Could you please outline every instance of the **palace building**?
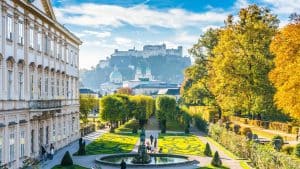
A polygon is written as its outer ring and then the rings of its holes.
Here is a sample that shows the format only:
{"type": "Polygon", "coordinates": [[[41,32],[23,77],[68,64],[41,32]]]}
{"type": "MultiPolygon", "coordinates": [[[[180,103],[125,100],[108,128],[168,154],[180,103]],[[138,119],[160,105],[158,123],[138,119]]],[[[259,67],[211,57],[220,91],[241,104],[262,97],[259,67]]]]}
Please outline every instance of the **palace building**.
{"type": "Polygon", "coordinates": [[[0,0],[0,66],[0,165],[5,165],[9,168],[17,168],[21,167],[25,156],[35,158],[41,157],[41,149],[42,145],[49,152],[50,143],[54,145],[55,150],[59,149],[80,138],[79,109],[79,86],[78,82],[79,70],[79,46],[83,43],[63,26],[57,22],[51,5],[50,0],[0,0]]]}

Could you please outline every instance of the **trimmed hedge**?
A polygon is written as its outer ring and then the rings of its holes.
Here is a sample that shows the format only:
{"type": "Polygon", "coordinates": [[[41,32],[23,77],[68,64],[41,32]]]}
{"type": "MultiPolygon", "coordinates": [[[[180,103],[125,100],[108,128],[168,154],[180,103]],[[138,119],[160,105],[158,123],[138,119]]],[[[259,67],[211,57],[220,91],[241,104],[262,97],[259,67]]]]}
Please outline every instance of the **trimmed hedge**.
{"type": "Polygon", "coordinates": [[[209,132],[210,137],[225,147],[225,148],[234,153],[241,158],[249,159],[253,164],[256,168],[271,169],[298,169],[300,165],[300,161],[294,159],[290,156],[284,153],[278,152],[273,148],[272,144],[263,145],[252,141],[247,141],[245,136],[238,135],[231,131],[227,131],[224,127],[214,124],[215,125],[210,125],[209,132]]]}

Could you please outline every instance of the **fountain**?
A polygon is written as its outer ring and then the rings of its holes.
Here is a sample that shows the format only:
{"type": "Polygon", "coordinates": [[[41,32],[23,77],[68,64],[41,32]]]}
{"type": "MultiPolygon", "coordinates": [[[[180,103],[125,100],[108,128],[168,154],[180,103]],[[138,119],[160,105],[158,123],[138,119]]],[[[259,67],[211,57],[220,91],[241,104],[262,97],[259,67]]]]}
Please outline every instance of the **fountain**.
{"type": "Polygon", "coordinates": [[[110,155],[99,158],[101,159],[96,159],[96,163],[97,162],[103,165],[114,166],[120,166],[121,161],[123,160],[126,162],[127,166],[133,166],[131,167],[137,166],[145,168],[148,167],[152,167],[180,165],[187,165],[195,163],[195,161],[194,160],[190,160],[189,157],[180,155],[168,154],[160,154],[162,153],[155,154],[151,153],[149,154],[147,153],[147,149],[145,143],[145,131],[146,130],[142,129],[140,135],[140,142],[138,148],[138,153],[127,153],[129,154],[124,153],[120,154],[110,155]]]}
{"type": "Polygon", "coordinates": [[[135,157],[132,161],[133,163],[140,164],[146,164],[150,163],[151,159],[149,154],[147,154],[147,150],[145,144],[145,132],[144,127],[141,131],[140,136],[140,145],[138,147],[138,155],[136,156],[135,157]]]}

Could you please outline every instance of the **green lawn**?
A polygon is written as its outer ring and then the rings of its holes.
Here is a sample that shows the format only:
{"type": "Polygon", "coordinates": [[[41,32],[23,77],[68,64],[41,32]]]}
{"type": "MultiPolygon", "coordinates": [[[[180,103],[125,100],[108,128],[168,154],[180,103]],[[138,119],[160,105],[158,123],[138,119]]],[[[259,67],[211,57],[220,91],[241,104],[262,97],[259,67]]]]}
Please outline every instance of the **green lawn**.
{"type": "Polygon", "coordinates": [[[131,120],[130,120],[124,124],[119,127],[120,128],[115,129],[116,132],[132,132],[133,127],[134,128],[137,128],[138,130],[139,126],[138,121],[134,119],[133,119],[131,120]]]}
{"type": "Polygon", "coordinates": [[[204,155],[203,153],[205,146],[205,144],[199,140],[197,136],[190,134],[181,134],[177,135],[173,134],[160,134],[158,142],[159,148],[162,148],[162,152],[164,153],[173,154],[192,155],[202,156],[204,155]]]}
{"type": "Polygon", "coordinates": [[[135,145],[138,139],[138,135],[128,134],[122,133],[124,134],[118,133],[107,133],[105,134],[104,134],[88,145],[86,147],[86,153],[87,155],[104,154],[124,153],[128,153],[131,152],[135,145]]]}
{"type": "Polygon", "coordinates": [[[231,169],[225,166],[217,167],[210,165],[209,166],[201,167],[196,169],[231,169]]]}
{"type": "Polygon", "coordinates": [[[53,169],[89,169],[84,167],[78,165],[74,165],[66,167],[60,166],[61,165],[57,165],[52,168],[53,169]]]}

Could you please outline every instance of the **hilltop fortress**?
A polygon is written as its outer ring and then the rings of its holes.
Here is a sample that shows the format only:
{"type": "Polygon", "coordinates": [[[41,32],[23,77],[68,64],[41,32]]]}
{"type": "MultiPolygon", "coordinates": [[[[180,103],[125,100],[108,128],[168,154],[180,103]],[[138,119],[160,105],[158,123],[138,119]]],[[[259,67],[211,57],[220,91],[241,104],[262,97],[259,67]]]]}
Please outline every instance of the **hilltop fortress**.
{"type": "Polygon", "coordinates": [[[115,52],[111,55],[112,57],[117,56],[132,56],[139,57],[148,58],[152,56],[177,56],[182,57],[182,46],[178,46],[178,48],[176,49],[167,49],[165,44],[161,44],[163,45],[145,45],[143,48],[143,50],[130,49],[127,51],[120,51],[117,49],[115,49],[115,52]]]}

